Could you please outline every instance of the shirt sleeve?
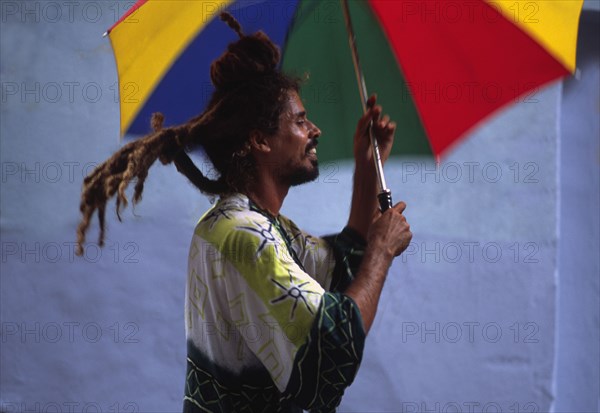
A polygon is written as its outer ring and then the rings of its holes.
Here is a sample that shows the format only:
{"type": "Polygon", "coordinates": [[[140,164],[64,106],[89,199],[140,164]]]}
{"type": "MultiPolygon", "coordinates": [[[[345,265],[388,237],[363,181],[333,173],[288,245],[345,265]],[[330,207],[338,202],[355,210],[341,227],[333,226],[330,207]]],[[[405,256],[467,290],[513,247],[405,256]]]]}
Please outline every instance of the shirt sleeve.
{"type": "Polygon", "coordinates": [[[343,294],[354,278],[362,261],[366,244],[365,240],[353,229],[346,227],[340,233],[323,237],[321,241],[327,244],[336,264],[329,275],[329,290],[322,297],[318,313],[313,324],[307,341],[298,351],[294,361],[294,367],[285,394],[299,405],[313,413],[335,412],[335,408],[339,405],[345,389],[353,382],[361,361],[366,337],[359,309],[351,298],[343,294]]]}
{"type": "Polygon", "coordinates": [[[340,293],[325,293],[322,298],[320,307],[316,318],[313,324],[307,341],[299,350],[295,358],[293,369],[285,394],[301,407],[313,413],[335,412],[335,408],[339,405],[345,389],[353,382],[361,361],[364,347],[365,334],[360,313],[357,306],[352,299],[340,293]]]}
{"type": "Polygon", "coordinates": [[[332,273],[331,279],[330,291],[339,292],[344,292],[355,277],[361,264],[366,246],[366,242],[361,235],[350,227],[345,227],[341,233],[323,237],[324,241],[329,245],[335,258],[335,266],[332,273]]]}

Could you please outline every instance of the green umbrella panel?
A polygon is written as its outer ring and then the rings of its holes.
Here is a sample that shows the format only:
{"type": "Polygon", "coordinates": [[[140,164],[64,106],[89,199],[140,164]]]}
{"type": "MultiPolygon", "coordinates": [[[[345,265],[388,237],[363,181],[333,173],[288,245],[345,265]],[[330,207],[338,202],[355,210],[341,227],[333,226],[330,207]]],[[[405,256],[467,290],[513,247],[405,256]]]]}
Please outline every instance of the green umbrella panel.
{"type": "MultiPolygon", "coordinates": [[[[352,141],[357,121],[362,113],[362,108],[340,1],[302,1],[296,13],[294,24],[290,31],[285,47],[282,67],[286,72],[298,75],[309,75],[302,89],[302,97],[310,119],[322,130],[319,148],[319,158],[321,162],[352,157],[352,141]]],[[[369,94],[376,93],[385,113],[398,124],[392,155],[431,155],[432,151],[398,64],[377,19],[366,2],[350,0],[349,5],[355,31],[357,46],[369,94]]]]}

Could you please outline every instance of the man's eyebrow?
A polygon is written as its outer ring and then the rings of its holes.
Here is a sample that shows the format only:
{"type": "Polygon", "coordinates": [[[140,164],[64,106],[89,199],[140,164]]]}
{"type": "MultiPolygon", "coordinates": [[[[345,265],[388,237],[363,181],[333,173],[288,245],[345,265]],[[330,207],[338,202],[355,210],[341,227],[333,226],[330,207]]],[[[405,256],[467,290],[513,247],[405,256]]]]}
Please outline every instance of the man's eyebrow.
{"type": "Polygon", "coordinates": [[[306,111],[299,111],[301,112],[297,112],[295,115],[297,118],[306,117],[306,111]]]}

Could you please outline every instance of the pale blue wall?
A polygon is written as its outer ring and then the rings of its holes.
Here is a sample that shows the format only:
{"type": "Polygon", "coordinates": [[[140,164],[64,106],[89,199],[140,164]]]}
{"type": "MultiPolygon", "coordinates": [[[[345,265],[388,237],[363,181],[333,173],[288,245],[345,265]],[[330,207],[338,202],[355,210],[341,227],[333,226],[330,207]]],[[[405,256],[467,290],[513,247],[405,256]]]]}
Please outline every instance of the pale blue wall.
{"type": "Polygon", "coordinates": [[[560,203],[559,292],[556,379],[556,397],[555,412],[585,412],[600,411],[600,397],[599,393],[600,371],[599,363],[600,341],[599,327],[600,237],[598,230],[600,223],[600,125],[600,12],[584,14],[582,23],[578,52],[579,79],[572,78],[565,82],[561,118],[560,155],[560,203]]]}
{"type": "MultiPolygon", "coordinates": [[[[436,173],[429,159],[395,159],[385,170],[396,199],[404,199],[415,239],[404,257],[395,262],[384,291],[377,319],[369,336],[362,369],[344,400],[341,411],[425,412],[430,411],[546,412],[550,410],[591,412],[598,408],[598,156],[598,57],[581,65],[581,80],[554,84],[517,103],[485,124],[447,157],[436,173]],[[578,142],[566,149],[567,140],[578,142]]],[[[124,10],[125,2],[79,2],[60,6],[60,20],[46,2],[3,2],[0,32],[1,60],[0,152],[2,175],[0,194],[1,268],[0,406],[7,411],[177,411],[181,408],[185,361],[183,310],[187,249],[194,223],[210,204],[171,167],[153,167],[135,217],[128,208],[122,225],[109,210],[107,247],[100,252],[91,244],[84,260],[71,256],[84,168],[102,161],[118,148],[118,108],[112,91],[117,78],[109,42],[100,36],[124,10]],[[18,5],[18,14],[9,14],[4,4],[18,5]]],[[[320,181],[291,191],[283,211],[309,231],[320,234],[339,230],[344,223],[350,194],[351,167],[343,162],[324,168],[320,181]]]]}

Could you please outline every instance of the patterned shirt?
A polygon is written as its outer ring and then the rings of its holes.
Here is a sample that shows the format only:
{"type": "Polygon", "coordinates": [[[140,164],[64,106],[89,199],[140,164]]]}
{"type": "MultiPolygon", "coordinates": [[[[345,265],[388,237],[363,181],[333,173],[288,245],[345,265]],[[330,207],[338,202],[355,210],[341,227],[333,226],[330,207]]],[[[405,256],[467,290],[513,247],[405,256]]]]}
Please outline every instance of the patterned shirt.
{"type": "Polygon", "coordinates": [[[281,215],[274,217],[258,208],[245,195],[237,194],[222,198],[201,218],[195,229],[190,249],[186,293],[185,316],[188,351],[184,406],[184,412],[300,412],[304,409],[314,412],[334,412],[346,388],[353,381],[361,360],[365,337],[359,310],[353,300],[342,293],[352,280],[364,253],[364,240],[348,227],[339,234],[322,238],[313,237],[300,230],[292,221],[281,215]]]}

